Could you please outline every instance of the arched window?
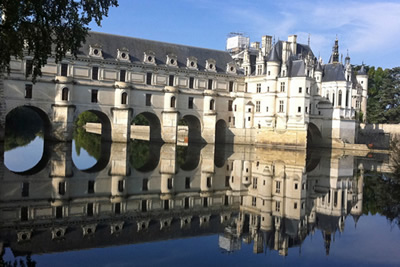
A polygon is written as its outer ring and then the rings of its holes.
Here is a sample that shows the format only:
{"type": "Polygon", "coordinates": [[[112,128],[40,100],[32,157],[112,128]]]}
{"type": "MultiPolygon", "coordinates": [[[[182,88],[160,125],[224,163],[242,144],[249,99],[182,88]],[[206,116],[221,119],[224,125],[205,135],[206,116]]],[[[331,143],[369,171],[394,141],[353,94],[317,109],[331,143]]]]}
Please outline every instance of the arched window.
{"type": "Polygon", "coordinates": [[[340,89],[338,97],[338,105],[341,106],[342,104],[342,92],[340,89]]]}
{"type": "Polygon", "coordinates": [[[121,104],[126,105],[127,103],[127,93],[125,92],[123,92],[121,96],[121,104]]]}
{"type": "Polygon", "coordinates": [[[69,89],[66,87],[65,86],[62,90],[62,100],[64,101],[68,101],[68,99],[69,89]]]}
{"type": "Polygon", "coordinates": [[[174,96],[172,96],[170,102],[170,106],[171,108],[175,108],[176,106],[175,107],[176,103],[176,97],[174,96]]]}
{"type": "Polygon", "coordinates": [[[212,98],[210,101],[210,110],[214,110],[215,102],[212,98]]]}
{"type": "Polygon", "coordinates": [[[333,92],[332,97],[332,106],[336,105],[335,104],[335,95],[333,92]]]}

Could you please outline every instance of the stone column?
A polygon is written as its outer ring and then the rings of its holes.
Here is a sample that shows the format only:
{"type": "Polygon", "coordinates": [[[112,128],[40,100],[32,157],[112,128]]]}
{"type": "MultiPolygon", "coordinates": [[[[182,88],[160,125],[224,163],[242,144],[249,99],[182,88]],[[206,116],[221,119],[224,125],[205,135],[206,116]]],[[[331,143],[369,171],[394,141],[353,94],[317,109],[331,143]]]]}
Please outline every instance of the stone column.
{"type": "Polygon", "coordinates": [[[128,157],[128,143],[119,143],[113,142],[111,144],[110,163],[111,161],[110,175],[113,176],[128,176],[130,172],[129,168],[128,157]]]}
{"type": "Polygon", "coordinates": [[[160,159],[161,165],[160,163],[161,185],[161,194],[160,198],[163,200],[167,200],[171,198],[174,191],[174,176],[177,171],[176,158],[176,145],[172,144],[164,144],[161,149],[160,155],[160,159]]]}
{"type": "Polygon", "coordinates": [[[166,86],[164,90],[164,110],[162,113],[162,127],[161,132],[163,141],[167,143],[172,143],[176,144],[177,140],[178,118],[178,113],[177,109],[179,92],[177,87],[170,86],[166,86]]]}
{"type": "Polygon", "coordinates": [[[130,140],[130,124],[132,116],[133,110],[130,108],[113,108],[112,111],[112,127],[111,140],[114,142],[129,142],[130,140]]]}
{"type": "Polygon", "coordinates": [[[74,119],[75,108],[76,109],[75,105],[53,104],[52,107],[53,112],[52,125],[52,129],[51,138],[60,141],[71,141],[73,137],[74,119]]]}

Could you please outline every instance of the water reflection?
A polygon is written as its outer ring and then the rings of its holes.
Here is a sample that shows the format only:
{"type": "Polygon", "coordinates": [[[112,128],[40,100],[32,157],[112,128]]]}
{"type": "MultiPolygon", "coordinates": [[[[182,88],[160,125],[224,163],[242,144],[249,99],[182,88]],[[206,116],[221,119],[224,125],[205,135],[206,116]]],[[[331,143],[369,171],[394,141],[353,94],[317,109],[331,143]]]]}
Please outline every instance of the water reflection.
{"type": "MultiPolygon", "coordinates": [[[[374,161],[364,155],[347,154],[342,151],[314,151],[269,149],[246,146],[216,147],[212,145],[180,147],[168,144],[163,145],[135,142],[129,144],[119,143],[101,143],[99,148],[88,149],[84,142],[70,143],[46,144],[47,162],[36,168],[35,174],[28,173],[20,174],[11,172],[2,166],[0,185],[0,242],[16,255],[27,255],[131,244],[214,234],[218,234],[217,245],[226,252],[240,251],[243,244],[252,244],[254,253],[276,251],[281,255],[288,255],[290,247],[301,246],[309,235],[317,231],[322,233],[325,254],[329,254],[331,245],[336,236],[345,230],[346,217],[353,216],[356,224],[363,212],[363,186],[368,170],[386,170],[387,158],[374,161]],[[98,161],[90,168],[80,169],[72,156],[78,148],[85,150],[98,161]]],[[[369,194],[367,203],[370,210],[373,202],[369,194]]],[[[377,208],[379,213],[387,203],[383,202],[377,208]]],[[[382,192],[389,188],[382,185],[382,192]]]]}

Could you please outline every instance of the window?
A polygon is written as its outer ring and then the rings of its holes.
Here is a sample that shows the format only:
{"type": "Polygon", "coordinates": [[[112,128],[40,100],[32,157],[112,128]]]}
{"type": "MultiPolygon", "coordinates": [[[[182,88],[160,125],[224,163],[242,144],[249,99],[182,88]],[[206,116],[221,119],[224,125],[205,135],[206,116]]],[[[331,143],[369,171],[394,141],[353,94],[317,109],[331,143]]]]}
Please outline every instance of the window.
{"type": "Polygon", "coordinates": [[[356,108],[359,108],[360,107],[360,103],[357,99],[356,104],[356,108]]]}
{"type": "Polygon", "coordinates": [[[306,93],[309,94],[310,92],[309,91],[309,87],[306,87],[306,93]]]}
{"type": "Polygon", "coordinates": [[[91,92],[91,102],[93,103],[97,103],[98,101],[98,90],[94,89],[92,89],[91,92]]]}
{"type": "Polygon", "coordinates": [[[256,206],[256,202],[257,198],[256,197],[252,197],[252,206],[256,206]]]}
{"type": "Polygon", "coordinates": [[[146,105],[147,106],[151,106],[151,101],[152,95],[150,94],[146,94],[146,103],[145,101],[146,105]]]}
{"type": "Polygon", "coordinates": [[[215,102],[212,98],[210,101],[210,107],[209,105],[210,110],[214,110],[214,106],[215,102]]]}
{"type": "Polygon", "coordinates": [[[176,97],[174,96],[172,96],[170,102],[170,106],[171,108],[175,108],[176,106],[175,107],[176,103],[176,97]]]}
{"type": "Polygon", "coordinates": [[[345,107],[348,107],[349,93],[348,89],[346,92],[346,100],[344,101],[346,101],[345,105],[347,106],[345,107]]]}
{"type": "Polygon", "coordinates": [[[297,209],[297,202],[295,202],[294,205],[294,209],[297,209]]]}
{"type": "Polygon", "coordinates": [[[65,86],[62,90],[62,100],[64,101],[68,101],[69,89],[66,87],[65,86]]]}
{"type": "Polygon", "coordinates": [[[308,107],[305,107],[305,113],[308,114],[308,107]]]}
{"type": "Polygon", "coordinates": [[[232,121],[233,126],[235,126],[235,116],[234,118],[233,116],[232,121]]]}
{"type": "Polygon", "coordinates": [[[280,193],[280,189],[281,183],[280,181],[276,181],[276,193],[280,193]]]}
{"type": "Polygon", "coordinates": [[[299,87],[299,93],[302,93],[302,87],[299,87]]]}
{"type": "Polygon", "coordinates": [[[125,82],[126,78],[126,70],[120,70],[120,80],[121,82],[125,82]]]}
{"type": "Polygon", "coordinates": [[[295,183],[294,185],[294,189],[297,190],[298,188],[298,183],[295,183]]]}
{"type": "Polygon", "coordinates": [[[283,75],[281,76],[286,76],[286,72],[287,71],[283,70],[283,75]]]}
{"type": "Polygon", "coordinates": [[[209,198],[205,197],[203,199],[203,207],[208,207],[208,199],[209,198]]]}
{"type": "Polygon", "coordinates": [[[90,194],[94,193],[94,189],[95,181],[91,180],[89,181],[88,182],[88,193],[90,194]]]}
{"type": "Polygon", "coordinates": [[[57,208],[56,206],[56,217],[57,219],[61,219],[63,216],[63,208],[62,206],[58,206],[57,208]]]}
{"type": "Polygon", "coordinates": [[[248,90],[248,83],[245,83],[245,92],[249,91],[248,90]]]}
{"type": "Polygon", "coordinates": [[[261,85],[259,82],[256,86],[256,92],[259,93],[261,92],[261,85]]]}
{"type": "Polygon", "coordinates": [[[207,177],[207,188],[211,188],[211,177],[207,177]]]}
{"type": "Polygon", "coordinates": [[[256,112],[260,112],[261,101],[256,101],[256,112]]]}
{"type": "Polygon", "coordinates": [[[26,60],[26,64],[25,68],[26,76],[30,75],[32,74],[33,66],[33,61],[31,60],[26,60]]]}
{"type": "Polygon", "coordinates": [[[146,212],[147,210],[147,200],[142,200],[141,206],[141,210],[142,212],[146,212]]]}
{"type": "Polygon", "coordinates": [[[228,100],[228,111],[232,111],[233,109],[233,101],[232,100],[228,100]]]}
{"type": "Polygon", "coordinates": [[[93,66],[95,67],[92,67],[92,80],[98,80],[98,72],[99,68],[97,66],[93,66]]]}
{"type": "Polygon", "coordinates": [[[174,86],[174,75],[169,75],[169,81],[168,85],[170,86],[174,86]]]}
{"type": "Polygon", "coordinates": [[[192,89],[194,88],[194,77],[190,77],[189,80],[189,88],[192,89]]]}
{"type": "Polygon", "coordinates": [[[193,109],[194,98],[193,97],[189,97],[188,100],[188,109],[193,109]]]}
{"type": "Polygon", "coordinates": [[[31,84],[26,84],[25,87],[25,98],[31,99],[32,97],[32,91],[33,85],[31,84]]]}
{"type": "Polygon", "coordinates": [[[251,117],[249,115],[248,120],[249,121],[251,121],[251,117]]]}
{"type": "Polygon", "coordinates": [[[224,197],[224,205],[227,206],[229,205],[229,198],[226,194],[224,197]]]}
{"type": "Polygon", "coordinates": [[[66,186],[65,182],[59,182],[58,187],[58,193],[61,195],[65,195],[66,190],[66,186]]]}
{"type": "Polygon", "coordinates": [[[124,190],[124,181],[123,180],[119,180],[118,183],[118,192],[122,193],[124,190]]]}
{"type": "Polygon", "coordinates": [[[61,76],[67,77],[68,75],[68,64],[64,63],[62,63],[61,66],[61,76]]]}
{"type": "Polygon", "coordinates": [[[172,178],[168,178],[167,181],[167,187],[170,191],[171,188],[172,190],[173,184],[172,178]]]}
{"type": "Polygon", "coordinates": [[[281,82],[280,85],[280,92],[285,92],[285,82],[281,82]]]}
{"type": "Polygon", "coordinates": [[[257,189],[257,182],[258,178],[257,177],[253,177],[253,189],[257,189]]]}
{"type": "Polygon", "coordinates": [[[271,73],[269,72],[271,71],[268,71],[268,75],[269,77],[271,73]]]}
{"type": "Polygon", "coordinates": [[[126,105],[127,103],[127,93],[125,92],[123,92],[121,96],[121,104],[126,105]]]}
{"type": "Polygon", "coordinates": [[[301,111],[301,107],[299,105],[298,110],[299,114],[301,111]]]}
{"type": "Polygon", "coordinates": [[[336,105],[335,104],[335,95],[333,92],[332,97],[332,106],[336,105]]]}
{"type": "Polygon", "coordinates": [[[121,203],[115,203],[114,208],[115,215],[116,214],[120,214],[121,212],[121,203]]]}
{"type": "Polygon", "coordinates": [[[94,210],[93,203],[87,203],[87,216],[93,216],[94,212],[94,210]]]}
{"type": "Polygon", "coordinates": [[[184,201],[184,208],[187,209],[189,208],[189,197],[186,197],[184,201]]]}
{"type": "Polygon", "coordinates": [[[164,200],[164,210],[169,210],[169,200],[164,200]]]}
{"type": "Polygon", "coordinates": [[[24,197],[28,197],[29,195],[29,184],[28,182],[24,182],[23,184],[22,182],[22,189],[21,196],[24,197]]]}
{"type": "Polygon", "coordinates": [[[233,90],[234,82],[233,81],[229,81],[229,92],[233,92],[233,90]]]}
{"type": "Polygon", "coordinates": [[[267,87],[267,92],[271,91],[270,90],[270,87],[268,85],[267,87]]]}
{"type": "Polygon", "coordinates": [[[280,203],[281,202],[277,201],[276,200],[275,211],[280,212],[280,203]]]}
{"type": "Polygon", "coordinates": [[[28,208],[26,207],[21,207],[21,210],[20,215],[21,221],[27,221],[28,219],[28,208]]]}
{"type": "Polygon", "coordinates": [[[279,112],[282,113],[284,112],[284,102],[285,101],[281,100],[279,102],[279,112]]]}
{"type": "Polygon", "coordinates": [[[145,177],[142,181],[142,191],[148,191],[148,179],[146,178],[145,177]]]}
{"type": "Polygon", "coordinates": [[[267,105],[266,110],[267,113],[269,111],[269,107],[267,105]]]}
{"type": "Polygon", "coordinates": [[[230,176],[226,176],[225,181],[225,187],[229,187],[230,176]]]}
{"type": "Polygon", "coordinates": [[[234,111],[237,111],[237,105],[234,105],[234,111]]]}
{"type": "Polygon", "coordinates": [[[185,180],[185,189],[190,189],[190,177],[186,177],[185,180]]]}
{"type": "Polygon", "coordinates": [[[147,73],[146,76],[146,83],[147,85],[151,85],[152,83],[152,73],[147,73]]]}
{"type": "Polygon", "coordinates": [[[338,97],[338,105],[341,106],[342,104],[342,92],[340,89],[338,97]]]}
{"type": "Polygon", "coordinates": [[[262,65],[258,65],[257,68],[257,75],[262,75],[262,65]]]}
{"type": "Polygon", "coordinates": [[[213,86],[213,81],[214,80],[210,79],[208,81],[208,88],[209,90],[213,89],[212,84],[213,86]]]}

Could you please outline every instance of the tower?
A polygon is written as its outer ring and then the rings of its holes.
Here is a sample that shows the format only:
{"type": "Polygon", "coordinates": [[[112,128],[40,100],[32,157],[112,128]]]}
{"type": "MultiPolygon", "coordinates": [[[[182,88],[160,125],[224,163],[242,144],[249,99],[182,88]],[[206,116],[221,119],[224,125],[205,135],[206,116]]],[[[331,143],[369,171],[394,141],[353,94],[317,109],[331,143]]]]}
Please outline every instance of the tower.
{"type": "Polygon", "coordinates": [[[363,120],[365,123],[367,111],[367,104],[368,84],[368,75],[366,71],[363,63],[360,70],[358,72],[356,78],[358,82],[361,86],[362,87],[361,102],[361,111],[363,114],[363,120]]]}
{"type": "Polygon", "coordinates": [[[329,63],[339,63],[339,49],[338,40],[336,37],[335,43],[332,49],[332,53],[331,58],[329,63]]]}

